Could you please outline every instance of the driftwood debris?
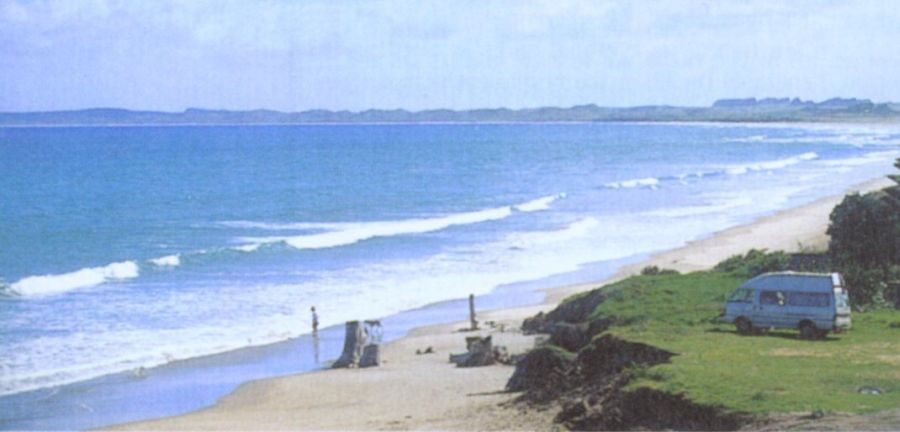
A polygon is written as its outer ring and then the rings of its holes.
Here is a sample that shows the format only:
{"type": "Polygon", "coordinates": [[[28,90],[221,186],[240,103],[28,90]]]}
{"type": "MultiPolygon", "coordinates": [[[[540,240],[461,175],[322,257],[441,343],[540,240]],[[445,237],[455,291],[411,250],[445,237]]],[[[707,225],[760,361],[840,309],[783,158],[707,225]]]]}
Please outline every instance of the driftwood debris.
{"type": "Polygon", "coordinates": [[[358,365],[361,368],[371,367],[380,365],[380,354],[379,345],[373,344],[367,344],[363,349],[363,353],[358,365]]]}
{"type": "Polygon", "coordinates": [[[478,322],[476,319],[474,299],[474,294],[470,294],[469,299],[469,304],[470,326],[470,331],[478,330],[478,322]]]}
{"type": "Polygon", "coordinates": [[[484,337],[476,336],[466,337],[467,352],[460,354],[450,354],[450,362],[454,363],[459,367],[473,367],[490,365],[495,363],[494,353],[491,336],[484,337]]]}
{"type": "Polygon", "coordinates": [[[343,350],[341,356],[332,364],[332,368],[351,368],[358,367],[362,368],[381,365],[379,342],[381,342],[382,332],[380,321],[365,321],[363,326],[359,321],[347,321],[345,329],[345,338],[343,350]]]}
{"type": "Polygon", "coordinates": [[[357,366],[362,354],[362,349],[366,343],[363,329],[360,325],[359,321],[347,321],[345,325],[345,337],[343,350],[341,356],[332,364],[332,368],[340,368],[353,367],[357,366]]]}

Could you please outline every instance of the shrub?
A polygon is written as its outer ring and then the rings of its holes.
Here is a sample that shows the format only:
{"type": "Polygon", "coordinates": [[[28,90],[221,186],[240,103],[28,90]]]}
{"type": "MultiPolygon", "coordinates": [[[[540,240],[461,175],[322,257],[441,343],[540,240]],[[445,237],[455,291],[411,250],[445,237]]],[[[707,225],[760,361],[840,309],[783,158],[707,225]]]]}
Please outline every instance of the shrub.
{"type": "Polygon", "coordinates": [[[885,289],[884,274],[880,269],[855,265],[851,263],[846,265],[841,269],[853,307],[858,310],[864,309],[869,306],[885,306],[884,293],[885,289]]]}
{"type": "Polygon", "coordinates": [[[753,277],[764,273],[787,270],[791,261],[791,257],[782,251],[768,252],[764,249],[760,250],[756,249],[752,249],[744,255],[734,255],[716,265],[714,269],[721,272],[728,272],[745,277],[753,277]]]}
{"type": "Polygon", "coordinates": [[[641,271],[641,275],[650,276],[659,274],[659,268],[656,266],[645,266],[641,271]]]}
{"type": "Polygon", "coordinates": [[[642,269],[640,274],[645,276],[668,275],[676,275],[680,273],[676,270],[670,269],[661,269],[657,266],[653,265],[654,266],[647,266],[642,269]]]}
{"type": "Polygon", "coordinates": [[[849,195],[833,210],[830,217],[831,223],[827,232],[831,237],[829,245],[829,252],[834,263],[840,267],[852,264],[868,268],[885,267],[898,262],[900,242],[900,213],[891,205],[883,192],[876,192],[863,195],[857,193],[849,195]]]}
{"type": "MultiPolygon", "coordinates": [[[[829,245],[829,254],[835,267],[844,274],[852,300],[858,305],[869,305],[884,304],[885,298],[896,303],[900,296],[893,285],[897,282],[897,269],[900,264],[900,186],[894,186],[880,191],[861,195],[857,193],[846,196],[840,204],[834,208],[830,216],[830,224],[827,232],[831,237],[829,245]]],[[[888,177],[900,185],[900,176],[892,175],[888,177]]],[[[895,165],[900,169],[900,158],[895,165]]]]}

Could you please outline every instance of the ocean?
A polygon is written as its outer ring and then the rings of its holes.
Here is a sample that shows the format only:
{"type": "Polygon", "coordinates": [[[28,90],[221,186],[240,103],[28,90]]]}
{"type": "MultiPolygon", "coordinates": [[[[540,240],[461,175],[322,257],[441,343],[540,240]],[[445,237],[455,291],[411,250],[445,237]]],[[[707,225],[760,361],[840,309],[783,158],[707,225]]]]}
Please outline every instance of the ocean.
{"type": "Polygon", "coordinates": [[[523,301],[520,294],[547,277],[576,283],[588,269],[680,246],[691,240],[844,190],[854,184],[893,172],[893,160],[900,156],[900,127],[870,125],[571,123],[567,124],[412,124],[247,126],[0,128],[0,403],[17,416],[0,418],[0,428],[37,424],[17,422],[43,409],[33,400],[73,385],[112,376],[139,378],[153,368],[245,348],[308,338],[311,306],[316,305],[323,328],[349,320],[389,317],[434,303],[497,292],[498,287],[520,286],[490,300],[494,308],[523,301]]]}

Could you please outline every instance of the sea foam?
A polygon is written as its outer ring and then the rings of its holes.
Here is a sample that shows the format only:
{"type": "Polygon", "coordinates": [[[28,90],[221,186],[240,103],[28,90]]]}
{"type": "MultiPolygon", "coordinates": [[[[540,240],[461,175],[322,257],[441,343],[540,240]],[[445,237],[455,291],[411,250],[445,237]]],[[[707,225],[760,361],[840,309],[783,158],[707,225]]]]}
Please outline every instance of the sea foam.
{"type": "Polygon", "coordinates": [[[547,210],[550,208],[552,203],[558,200],[566,197],[566,193],[560,193],[560,194],[542,197],[525,203],[514,206],[515,209],[522,212],[533,212],[547,210]]]}
{"type": "Polygon", "coordinates": [[[179,254],[173,254],[175,255],[170,255],[152,259],[148,260],[148,262],[156,266],[163,267],[172,267],[179,266],[181,263],[179,254]]]}
{"type": "Polygon", "coordinates": [[[618,189],[623,188],[627,189],[639,187],[653,187],[657,186],[660,182],[659,178],[651,177],[635,179],[621,181],[617,182],[611,182],[604,184],[605,187],[613,189],[618,189]]]}
{"type": "Polygon", "coordinates": [[[656,177],[649,177],[604,183],[603,187],[609,189],[624,189],[643,188],[656,189],[664,183],[675,182],[684,184],[690,179],[700,179],[716,177],[726,175],[741,175],[754,172],[779,170],[819,158],[818,154],[814,152],[807,152],[787,158],[728,166],[720,170],[701,171],[656,177]]]}
{"type": "Polygon", "coordinates": [[[139,266],[132,261],[113,262],[107,266],[86,268],[65,274],[32,276],[24,278],[10,285],[10,289],[14,294],[26,297],[51,295],[98,285],[115,280],[124,280],[134,278],[139,275],[139,266]]]}
{"type": "Polygon", "coordinates": [[[264,244],[283,243],[296,249],[320,249],[351,245],[368,239],[434,232],[455,226],[468,225],[504,219],[514,214],[514,210],[522,212],[535,212],[549,209],[552,203],[566,196],[562,193],[557,195],[547,196],[513,206],[506,206],[471,212],[459,213],[441,217],[387,221],[362,222],[358,223],[307,223],[285,224],[241,223],[245,227],[253,226],[258,228],[264,226],[285,228],[289,226],[304,229],[331,229],[329,231],[312,234],[289,236],[243,237],[238,239],[246,244],[233,247],[234,251],[251,252],[258,250],[264,244]]]}
{"type": "Polygon", "coordinates": [[[815,160],[819,157],[817,153],[813,152],[808,152],[799,155],[787,158],[749,164],[738,165],[730,167],[725,170],[726,174],[737,175],[745,174],[749,172],[765,171],[769,171],[781,169],[796,165],[805,161],[815,160]]]}

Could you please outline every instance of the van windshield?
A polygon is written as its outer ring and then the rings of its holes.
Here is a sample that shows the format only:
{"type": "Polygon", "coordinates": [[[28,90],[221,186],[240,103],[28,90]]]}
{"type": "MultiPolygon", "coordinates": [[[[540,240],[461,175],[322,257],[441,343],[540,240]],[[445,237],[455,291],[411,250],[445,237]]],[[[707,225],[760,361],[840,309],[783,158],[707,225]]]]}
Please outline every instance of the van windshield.
{"type": "Polygon", "coordinates": [[[752,303],[753,299],[753,295],[754,291],[751,289],[743,288],[739,288],[732,294],[728,301],[731,302],[737,302],[752,303]]]}

